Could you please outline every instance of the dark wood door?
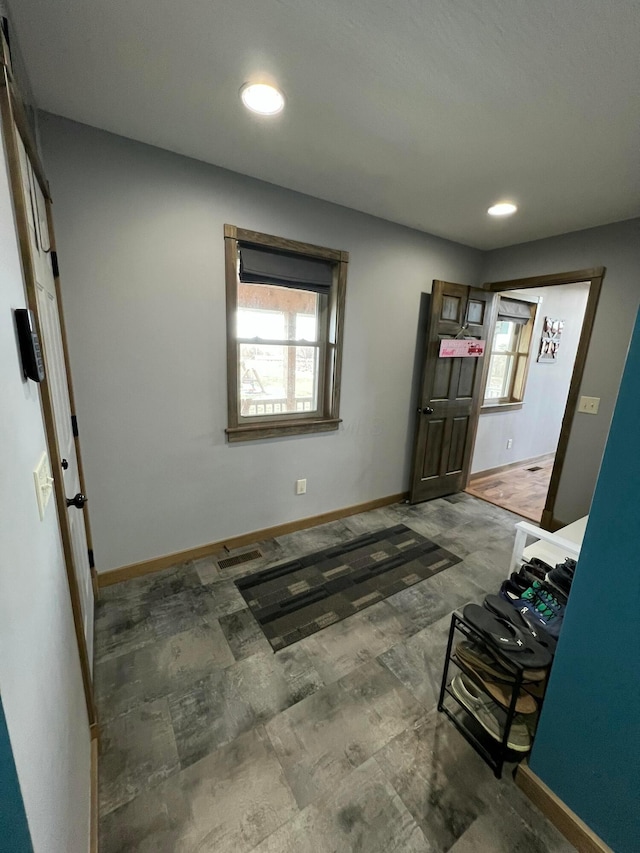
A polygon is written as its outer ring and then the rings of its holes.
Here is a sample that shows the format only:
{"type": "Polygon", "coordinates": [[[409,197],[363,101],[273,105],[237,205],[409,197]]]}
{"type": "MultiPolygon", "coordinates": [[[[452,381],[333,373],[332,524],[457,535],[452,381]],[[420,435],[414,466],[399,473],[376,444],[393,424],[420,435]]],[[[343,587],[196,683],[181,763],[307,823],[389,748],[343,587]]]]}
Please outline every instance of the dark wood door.
{"type": "Polygon", "coordinates": [[[431,298],[414,450],[410,499],[413,503],[457,492],[466,486],[482,393],[482,379],[485,356],[444,358],[438,356],[442,339],[467,338],[487,340],[490,328],[494,294],[464,285],[434,280],[431,298]]]}

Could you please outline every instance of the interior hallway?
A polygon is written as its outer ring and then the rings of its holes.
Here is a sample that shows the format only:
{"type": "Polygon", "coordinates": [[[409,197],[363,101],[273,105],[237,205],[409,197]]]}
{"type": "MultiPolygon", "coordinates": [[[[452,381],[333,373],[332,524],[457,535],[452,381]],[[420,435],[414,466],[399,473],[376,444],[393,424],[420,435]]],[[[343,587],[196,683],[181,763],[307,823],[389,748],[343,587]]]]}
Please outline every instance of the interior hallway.
{"type": "Polygon", "coordinates": [[[398,504],[256,544],[264,555],[251,563],[222,569],[216,564],[227,552],[104,589],[97,614],[96,683],[101,722],[100,797],[101,853],[228,853],[330,853],[360,850],[370,853],[465,853],[480,850],[495,853],[568,853],[573,849],[514,785],[507,770],[500,782],[436,707],[451,612],[499,587],[508,567],[517,517],[463,493],[414,506],[398,504]],[[238,576],[400,522],[464,558],[458,564],[274,654],[233,582],[238,576]]]}
{"type": "Polygon", "coordinates": [[[539,462],[529,462],[520,466],[484,477],[472,478],[466,488],[466,492],[483,500],[522,516],[536,523],[540,522],[544,508],[554,463],[554,458],[539,462]]]}

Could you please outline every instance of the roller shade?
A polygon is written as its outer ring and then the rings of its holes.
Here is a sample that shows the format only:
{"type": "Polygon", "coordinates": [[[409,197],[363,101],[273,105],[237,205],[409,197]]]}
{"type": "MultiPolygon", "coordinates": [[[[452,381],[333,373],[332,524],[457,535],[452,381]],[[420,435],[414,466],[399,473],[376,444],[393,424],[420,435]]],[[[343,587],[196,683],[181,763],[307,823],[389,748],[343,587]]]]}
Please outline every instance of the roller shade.
{"type": "Polygon", "coordinates": [[[513,322],[519,325],[525,325],[531,318],[531,314],[530,303],[528,303],[502,298],[500,298],[498,310],[498,320],[509,321],[513,322]]]}
{"type": "Polygon", "coordinates": [[[264,283],[321,293],[329,293],[333,280],[333,267],[332,262],[241,245],[239,249],[240,257],[240,281],[244,283],[264,283]]]}

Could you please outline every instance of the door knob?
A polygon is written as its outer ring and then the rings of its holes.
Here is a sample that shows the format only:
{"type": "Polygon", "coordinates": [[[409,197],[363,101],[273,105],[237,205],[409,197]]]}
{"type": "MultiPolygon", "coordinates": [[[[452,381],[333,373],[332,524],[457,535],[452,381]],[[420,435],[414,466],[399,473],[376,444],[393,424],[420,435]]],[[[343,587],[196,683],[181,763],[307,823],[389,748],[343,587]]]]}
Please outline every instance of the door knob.
{"type": "Polygon", "coordinates": [[[69,464],[67,460],[68,459],[63,458],[61,461],[61,467],[65,470],[67,470],[69,468],[69,464]]]}
{"type": "Polygon", "coordinates": [[[423,407],[425,408],[418,408],[417,410],[418,414],[422,414],[429,415],[433,414],[434,410],[434,409],[428,406],[423,407]]]}
{"type": "Polygon", "coordinates": [[[88,499],[85,495],[79,492],[72,498],[66,498],[66,504],[68,508],[72,506],[82,510],[88,499]]]}

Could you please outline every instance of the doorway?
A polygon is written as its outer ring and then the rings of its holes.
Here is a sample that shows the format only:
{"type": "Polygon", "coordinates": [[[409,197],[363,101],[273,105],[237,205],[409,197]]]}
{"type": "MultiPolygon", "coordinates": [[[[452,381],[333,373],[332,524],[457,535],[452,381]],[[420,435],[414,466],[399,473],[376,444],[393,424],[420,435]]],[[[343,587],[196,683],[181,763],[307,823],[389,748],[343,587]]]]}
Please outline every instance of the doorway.
{"type": "Polygon", "coordinates": [[[546,502],[589,295],[589,281],[498,292],[497,316],[488,336],[482,398],[467,492],[540,524],[546,502]]]}
{"type": "MultiPolygon", "coordinates": [[[[534,461],[551,462],[551,471],[539,523],[544,529],[553,530],[563,525],[554,516],[555,503],[569,441],[605,269],[598,267],[555,274],[488,283],[479,288],[434,280],[430,300],[410,485],[410,502],[414,503],[464,490],[468,486],[482,409],[488,404],[485,395],[498,319],[505,306],[500,303],[511,296],[511,317],[520,317],[520,325],[526,325],[523,312],[531,322],[527,331],[501,344],[501,354],[513,356],[509,383],[500,383],[507,373],[495,370],[489,396],[489,404],[499,397],[500,414],[526,409],[526,385],[533,358],[553,369],[561,355],[564,329],[558,321],[564,319],[546,314],[544,301],[534,303],[521,292],[538,288],[553,289],[568,285],[584,285],[587,294],[580,331],[572,323],[577,342],[568,388],[563,391],[566,401],[563,409],[555,388],[555,417],[561,419],[555,452],[547,452],[544,459],[525,459],[528,468],[545,468],[534,461]],[[447,345],[465,339],[469,345],[463,355],[458,356],[458,349],[447,345]],[[548,320],[544,336],[541,328],[548,320]]],[[[546,416],[544,406],[536,412],[529,405],[528,420],[530,427],[546,416]]],[[[549,472],[527,471],[527,475],[538,473],[540,481],[549,472]]],[[[506,335],[510,328],[504,327],[500,333],[506,335]]],[[[551,373],[547,378],[560,375],[551,373]]]]}
{"type": "Polygon", "coordinates": [[[27,302],[43,355],[44,373],[39,385],[47,444],[46,448],[50,472],[48,479],[55,500],[61,541],[66,566],[68,586],[91,737],[97,736],[97,720],[93,688],[93,650],[95,573],[75,410],[61,303],[60,283],[48,185],[37,151],[25,106],[14,84],[7,42],[2,32],[0,36],[0,58],[4,59],[0,81],[0,114],[2,118],[2,142],[5,147],[27,302]]]}

